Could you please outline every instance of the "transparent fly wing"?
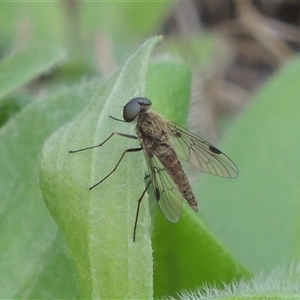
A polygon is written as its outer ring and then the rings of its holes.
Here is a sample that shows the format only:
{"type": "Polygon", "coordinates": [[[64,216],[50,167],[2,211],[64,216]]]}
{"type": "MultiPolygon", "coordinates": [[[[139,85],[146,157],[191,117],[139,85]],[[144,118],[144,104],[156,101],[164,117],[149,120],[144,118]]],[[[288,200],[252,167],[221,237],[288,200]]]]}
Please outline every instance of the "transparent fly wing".
{"type": "Polygon", "coordinates": [[[183,201],[183,196],[176,185],[173,180],[166,171],[164,167],[159,160],[155,155],[144,150],[144,154],[149,172],[150,180],[151,180],[157,202],[163,214],[169,221],[174,223],[178,221],[180,217],[182,209],[183,201]]]}
{"type": "Polygon", "coordinates": [[[216,148],[212,145],[193,134],[187,130],[169,121],[168,122],[168,127],[170,131],[172,138],[174,149],[180,158],[186,161],[202,172],[208,173],[222,177],[233,178],[238,177],[238,169],[234,162],[227,156],[222,152],[216,148]]]}

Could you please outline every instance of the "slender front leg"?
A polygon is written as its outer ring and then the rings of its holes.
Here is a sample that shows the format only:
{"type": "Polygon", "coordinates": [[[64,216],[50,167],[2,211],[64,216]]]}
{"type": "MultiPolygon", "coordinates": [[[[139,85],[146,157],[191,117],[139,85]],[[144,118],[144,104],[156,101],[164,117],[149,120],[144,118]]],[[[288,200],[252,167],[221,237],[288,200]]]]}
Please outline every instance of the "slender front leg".
{"type": "Polygon", "coordinates": [[[136,136],[123,133],[119,132],[113,132],[112,134],[101,143],[97,145],[84,148],[76,150],[69,150],[69,153],[75,153],[91,149],[103,146],[107,141],[115,135],[117,135],[128,138],[133,139],[137,139],[137,137],[136,136]]]}
{"type": "Polygon", "coordinates": [[[89,190],[91,190],[100,184],[105,180],[111,175],[112,175],[112,173],[116,171],[116,170],[126,153],[133,152],[137,152],[143,150],[143,148],[141,147],[139,148],[133,148],[125,150],[122,154],[119,160],[112,171],[101,180],[89,188],[89,190]]]}

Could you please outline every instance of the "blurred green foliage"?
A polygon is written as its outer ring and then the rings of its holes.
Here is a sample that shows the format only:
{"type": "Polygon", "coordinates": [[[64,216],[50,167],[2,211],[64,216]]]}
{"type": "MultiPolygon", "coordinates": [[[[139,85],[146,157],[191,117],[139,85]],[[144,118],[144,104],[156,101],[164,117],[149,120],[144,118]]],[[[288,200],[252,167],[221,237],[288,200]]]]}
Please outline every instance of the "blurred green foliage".
{"type": "Polygon", "coordinates": [[[144,167],[142,154],[129,154],[114,176],[102,186],[89,193],[88,187],[111,169],[126,147],[137,147],[134,142],[116,138],[107,148],[70,156],[67,151],[74,147],[83,147],[98,143],[115,130],[132,133],[132,128],[126,124],[110,122],[108,114],[121,118],[122,106],[136,95],[151,97],[154,109],[173,121],[185,126],[190,102],[191,72],[185,61],[190,61],[194,68],[208,65],[215,49],[214,37],[208,34],[194,37],[190,43],[175,38],[161,42],[153,53],[153,47],[159,42],[159,38],[146,39],[160,33],[160,29],[176,3],[171,1],[99,2],[0,2],[0,9],[0,165],[0,299],[145,298],[176,295],[184,289],[189,290],[213,285],[222,290],[225,285],[245,279],[244,290],[234,289],[232,297],[254,296],[285,298],[298,296],[297,285],[283,288],[280,281],[299,277],[297,266],[289,273],[282,272],[279,279],[272,273],[265,289],[261,280],[247,289],[247,280],[251,276],[299,261],[299,181],[298,132],[299,127],[300,61],[296,59],[277,74],[258,93],[248,109],[231,123],[229,132],[225,135],[222,149],[236,162],[240,170],[240,177],[234,181],[205,176],[193,185],[202,211],[197,215],[185,203],[183,214],[178,224],[170,224],[162,216],[150,192],[149,198],[152,218],[151,230],[146,196],[143,200],[135,244],[131,241],[137,197],[143,190],[144,167]],[[99,58],[105,61],[113,58],[111,67],[122,66],[117,72],[107,74],[99,62],[99,58]],[[39,185],[39,167],[43,196],[39,185]],[[111,56],[100,57],[106,50],[111,56]]]}

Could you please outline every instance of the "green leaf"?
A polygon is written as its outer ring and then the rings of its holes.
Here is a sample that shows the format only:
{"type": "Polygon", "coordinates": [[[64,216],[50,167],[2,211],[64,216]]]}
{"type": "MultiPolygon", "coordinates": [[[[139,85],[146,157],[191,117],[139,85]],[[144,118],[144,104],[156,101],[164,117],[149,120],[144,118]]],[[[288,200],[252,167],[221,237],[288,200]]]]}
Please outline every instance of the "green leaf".
{"type": "Polygon", "coordinates": [[[190,97],[191,77],[190,70],[187,66],[173,58],[167,60],[163,59],[155,60],[150,64],[147,75],[146,96],[150,98],[153,104],[153,109],[169,119],[171,118],[173,122],[177,123],[183,126],[186,125],[190,97]]]}
{"type": "Polygon", "coordinates": [[[213,231],[235,256],[251,270],[257,273],[262,270],[266,272],[280,265],[299,260],[300,250],[299,230],[300,226],[299,219],[300,180],[299,139],[300,117],[299,119],[300,103],[299,99],[300,91],[300,61],[299,56],[272,78],[269,82],[257,95],[252,104],[236,123],[221,149],[233,159],[239,167],[240,175],[234,182],[206,176],[202,178],[196,190],[197,194],[201,196],[202,214],[213,231]]]}
{"type": "Polygon", "coordinates": [[[45,99],[34,100],[21,111],[9,120],[0,130],[0,208],[1,218],[0,235],[0,299],[7,299],[44,298],[59,299],[64,298],[71,299],[76,297],[77,289],[71,266],[60,234],[43,201],[38,182],[38,161],[42,146],[46,138],[54,131],[81,110],[86,104],[85,99],[90,99],[101,84],[97,81],[88,84],[67,88],[60,88],[58,93],[51,94],[45,99]]]}
{"type": "Polygon", "coordinates": [[[22,52],[15,54],[12,56],[5,59],[0,62],[0,88],[0,103],[3,98],[13,91],[19,88],[30,80],[47,71],[52,67],[62,62],[65,57],[65,53],[57,48],[49,47],[37,47],[33,48],[29,48],[22,52]]]}
{"type": "Polygon", "coordinates": [[[212,75],[216,66],[220,64],[225,65],[229,58],[228,55],[224,55],[226,52],[222,50],[223,55],[220,55],[220,44],[220,38],[210,32],[203,32],[191,35],[187,38],[186,36],[174,36],[168,38],[168,42],[163,45],[164,51],[167,53],[175,55],[182,58],[184,60],[188,59],[189,65],[192,66],[192,70],[196,72],[195,78],[205,78],[212,75]],[[202,74],[199,74],[199,69],[202,74]]]}
{"type": "Polygon", "coordinates": [[[116,172],[95,189],[89,192],[90,187],[109,173],[116,164],[124,149],[138,147],[138,142],[119,136],[115,136],[100,148],[73,154],[69,154],[69,150],[74,150],[98,144],[103,141],[114,131],[120,131],[126,133],[132,133],[129,125],[110,119],[109,114],[121,119],[122,106],[132,98],[138,95],[144,95],[148,62],[152,49],[161,38],[155,37],[146,42],[124,65],[96,94],[86,109],[71,122],[54,133],[46,142],[43,148],[40,170],[40,179],[44,198],[49,209],[64,235],[71,255],[78,282],[81,298],[151,298],[153,293],[152,282],[152,252],[149,233],[150,219],[146,200],[142,202],[139,218],[136,242],[132,240],[133,228],[137,206],[137,200],[141,195],[144,188],[143,174],[140,166],[144,163],[142,153],[127,154],[116,172]]]}

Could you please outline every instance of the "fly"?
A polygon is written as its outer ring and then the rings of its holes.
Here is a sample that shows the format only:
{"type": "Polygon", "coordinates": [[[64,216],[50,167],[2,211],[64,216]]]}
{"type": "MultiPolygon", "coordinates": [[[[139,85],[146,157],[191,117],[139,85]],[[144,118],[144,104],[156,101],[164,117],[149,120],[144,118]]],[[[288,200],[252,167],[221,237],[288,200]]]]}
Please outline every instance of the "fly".
{"type": "Polygon", "coordinates": [[[199,210],[198,203],[182,166],[182,161],[186,161],[202,172],[228,178],[234,178],[238,176],[238,168],[232,160],[217,148],[183,128],[165,119],[158,114],[150,111],[152,103],[148,98],[140,97],[131,100],[124,106],[123,113],[123,120],[118,119],[110,116],[114,120],[125,122],[136,122],[136,135],[131,135],[119,132],[114,132],[101,143],[97,145],[77,150],[69,150],[70,154],[102,146],[115,135],[137,140],[139,141],[140,147],[127,149],[123,153],[112,171],[101,180],[89,188],[91,190],[100,184],[116,171],[119,165],[126,154],[130,152],[134,152],[143,151],[148,168],[149,174],[146,178],[149,178],[145,188],[138,201],[133,233],[133,241],[135,241],[139,211],[141,202],[150,185],[152,185],[157,202],[163,214],[169,221],[174,223],[178,221],[182,210],[183,199],[185,199],[192,209],[197,212],[199,210]]]}

